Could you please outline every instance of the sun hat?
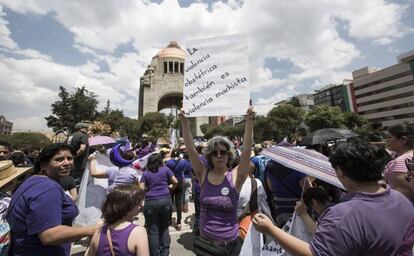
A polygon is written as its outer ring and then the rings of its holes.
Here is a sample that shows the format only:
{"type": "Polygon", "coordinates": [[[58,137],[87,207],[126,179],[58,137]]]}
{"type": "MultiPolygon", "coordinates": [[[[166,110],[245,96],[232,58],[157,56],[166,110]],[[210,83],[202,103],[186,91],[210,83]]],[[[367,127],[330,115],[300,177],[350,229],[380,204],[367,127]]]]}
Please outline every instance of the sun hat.
{"type": "Polygon", "coordinates": [[[122,157],[121,155],[121,151],[126,151],[121,149],[121,144],[116,144],[111,150],[109,156],[110,159],[113,164],[119,167],[124,167],[129,165],[133,163],[134,159],[127,160],[122,157]]]}

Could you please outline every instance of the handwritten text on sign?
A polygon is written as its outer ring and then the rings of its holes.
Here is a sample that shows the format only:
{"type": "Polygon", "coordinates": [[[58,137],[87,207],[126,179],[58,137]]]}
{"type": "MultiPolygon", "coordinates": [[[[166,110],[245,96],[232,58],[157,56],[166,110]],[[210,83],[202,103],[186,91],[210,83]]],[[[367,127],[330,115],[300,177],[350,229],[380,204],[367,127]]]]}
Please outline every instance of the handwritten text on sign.
{"type": "Polygon", "coordinates": [[[247,37],[244,35],[233,35],[227,36],[189,41],[186,46],[186,50],[184,74],[184,87],[183,104],[185,112],[190,116],[218,116],[243,115],[247,111],[250,96],[249,95],[248,57],[247,46],[247,37]]]}

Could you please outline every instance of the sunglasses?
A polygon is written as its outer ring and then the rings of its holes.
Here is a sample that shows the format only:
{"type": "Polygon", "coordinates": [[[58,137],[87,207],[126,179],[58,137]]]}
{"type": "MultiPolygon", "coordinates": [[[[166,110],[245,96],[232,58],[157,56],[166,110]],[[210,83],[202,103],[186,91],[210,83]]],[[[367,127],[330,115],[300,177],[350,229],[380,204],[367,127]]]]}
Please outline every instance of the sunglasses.
{"type": "Polygon", "coordinates": [[[228,154],[228,150],[214,150],[216,151],[212,151],[211,154],[213,156],[217,157],[219,154],[220,152],[220,155],[226,155],[228,154]]]}

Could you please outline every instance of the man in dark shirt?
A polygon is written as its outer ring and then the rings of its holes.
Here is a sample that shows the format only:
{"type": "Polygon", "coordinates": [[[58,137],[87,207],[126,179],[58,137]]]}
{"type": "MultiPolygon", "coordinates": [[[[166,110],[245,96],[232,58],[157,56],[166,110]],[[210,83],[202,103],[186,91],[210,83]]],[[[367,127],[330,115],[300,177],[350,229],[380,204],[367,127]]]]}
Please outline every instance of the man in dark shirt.
{"type": "Polygon", "coordinates": [[[84,123],[78,123],[74,126],[77,131],[70,135],[68,139],[68,143],[73,147],[76,152],[76,155],[74,161],[74,167],[72,172],[72,176],[76,181],[79,186],[83,173],[85,169],[87,161],[87,158],[89,154],[89,148],[87,131],[88,125],[84,123]]]}

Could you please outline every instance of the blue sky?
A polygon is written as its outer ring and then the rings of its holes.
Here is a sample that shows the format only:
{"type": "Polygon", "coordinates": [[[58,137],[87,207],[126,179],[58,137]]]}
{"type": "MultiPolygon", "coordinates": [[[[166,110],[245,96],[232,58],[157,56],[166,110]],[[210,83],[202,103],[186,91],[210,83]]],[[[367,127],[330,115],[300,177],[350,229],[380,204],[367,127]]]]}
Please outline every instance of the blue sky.
{"type": "Polygon", "coordinates": [[[323,0],[304,1],[300,0],[285,1],[269,0],[190,1],[186,0],[126,0],[122,1],[112,0],[69,1],[59,0],[0,0],[0,113],[13,122],[15,129],[47,130],[45,116],[50,115],[50,104],[57,100],[58,87],[62,85],[69,89],[84,85],[99,96],[100,109],[109,98],[113,108],[122,109],[127,116],[137,117],[139,78],[155,54],[174,39],[183,47],[188,39],[239,33],[247,33],[249,40],[249,52],[251,87],[251,95],[256,106],[263,111],[270,108],[273,103],[301,93],[309,93],[330,83],[340,83],[344,79],[352,79],[352,71],[366,66],[385,67],[395,64],[397,55],[414,49],[414,0],[385,1],[381,0],[332,0],[328,2],[323,0]]]}

